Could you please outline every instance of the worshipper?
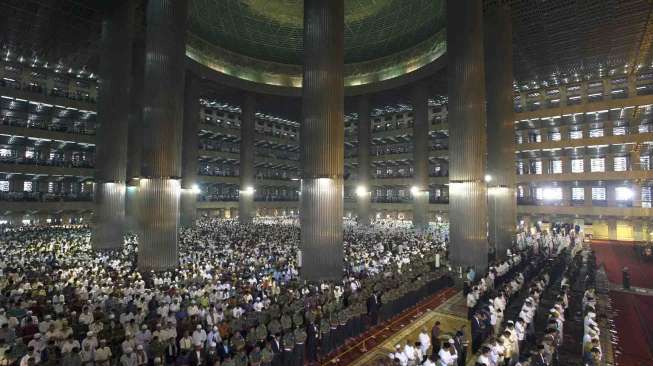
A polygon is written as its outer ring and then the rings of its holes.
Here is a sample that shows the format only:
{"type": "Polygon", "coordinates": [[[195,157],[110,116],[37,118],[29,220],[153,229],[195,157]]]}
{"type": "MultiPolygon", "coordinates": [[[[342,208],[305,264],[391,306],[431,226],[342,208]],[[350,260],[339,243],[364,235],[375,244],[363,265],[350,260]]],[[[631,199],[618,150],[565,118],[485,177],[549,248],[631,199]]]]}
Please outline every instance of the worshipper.
{"type": "Polygon", "coordinates": [[[180,230],[179,267],[159,273],[135,273],[137,240],[134,235],[126,235],[123,247],[116,251],[91,251],[90,232],[86,227],[11,229],[0,233],[0,255],[8,266],[3,270],[13,281],[0,283],[0,290],[11,295],[0,300],[0,334],[14,345],[18,344],[17,333],[42,352],[52,339],[56,350],[69,362],[102,363],[108,355],[111,364],[136,356],[141,345],[151,364],[158,357],[163,362],[187,362],[196,341],[200,339],[204,350],[214,342],[221,360],[241,361],[271,336],[277,335],[277,340],[269,344],[274,354],[274,343],[280,352],[281,330],[293,330],[294,349],[302,350],[302,340],[309,359],[319,352],[333,349],[363,329],[363,316],[378,315],[380,306],[385,306],[386,316],[393,315],[408,304],[405,298],[412,290],[408,284],[422,286],[437,279],[432,272],[431,258],[446,245],[443,225],[432,226],[426,235],[418,235],[410,228],[380,223],[371,231],[348,227],[344,229],[346,274],[341,281],[304,286],[297,281],[296,253],[299,242],[299,227],[296,220],[288,222],[270,221],[243,226],[232,220],[199,220],[197,227],[180,230]],[[255,328],[255,337],[242,332],[255,328]],[[366,302],[370,297],[375,305],[368,309],[366,302]],[[284,327],[274,329],[281,319],[284,327]]]}
{"type": "Polygon", "coordinates": [[[457,359],[458,355],[451,351],[452,345],[453,347],[453,342],[446,341],[442,345],[442,347],[438,353],[440,361],[439,361],[442,366],[455,366],[457,363],[457,359]]]}
{"type": "Polygon", "coordinates": [[[424,359],[420,360],[425,362],[426,357],[431,346],[431,340],[427,332],[426,328],[423,327],[420,332],[418,336],[418,338],[420,345],[420,350],[422,354],[424,359]]]}
{"type": "Polygon", "coordinates": [[[481,349],[481,353],[477,359],[475,365],[476,366],[492,366],[491,359],[490,361],[491,354],[491,350],[488,346],[483,346],[481,349]]]}
{"type": "Polygon", "coordinates": [[[441,323],[438,321],[436,321],[431,329],[431,342],[433,346],[433,349],[432,353],[438,353],[440,349],[440,343],[439,336],[440,338],[441,328],[440,330],[441,323]]]}

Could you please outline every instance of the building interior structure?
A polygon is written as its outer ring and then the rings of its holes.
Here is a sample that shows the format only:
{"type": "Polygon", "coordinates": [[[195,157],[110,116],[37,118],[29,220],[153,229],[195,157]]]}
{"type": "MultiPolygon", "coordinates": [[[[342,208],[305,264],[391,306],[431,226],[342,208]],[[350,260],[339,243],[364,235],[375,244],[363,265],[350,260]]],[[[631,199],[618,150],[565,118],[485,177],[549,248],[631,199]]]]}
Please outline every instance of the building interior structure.
{"type": "Polygon", "coordinates": [[[653,206],[653,3],[649,0],[218,0],[0,0],[0,278],[0,365],[170,365],[498,365],[502,356],[506,365],[651,365],[653,354],[653,206]],[[63,319],[75,325],[65,337],[62,323],[63,319]]]}

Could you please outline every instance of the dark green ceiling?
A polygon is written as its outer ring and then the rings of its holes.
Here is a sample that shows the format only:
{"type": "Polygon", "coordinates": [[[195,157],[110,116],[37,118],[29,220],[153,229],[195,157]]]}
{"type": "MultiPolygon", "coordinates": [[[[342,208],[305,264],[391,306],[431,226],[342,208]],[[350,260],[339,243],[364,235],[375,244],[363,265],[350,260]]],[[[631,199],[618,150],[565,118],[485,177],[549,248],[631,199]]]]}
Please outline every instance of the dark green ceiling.
{"type": "MultiPolygon", "coordinates": [[[[191,33],[216,46],[247,56],[262,60],[290,64],[301,64],[302,54],[303,0],[192,0],[191,3],[189,24],[191,33]]],[[[386,56],[411,47],[423,41],[445,27],[444,0],[345,0],[345,63],[353,63],[371,60],[386,56]]]]}

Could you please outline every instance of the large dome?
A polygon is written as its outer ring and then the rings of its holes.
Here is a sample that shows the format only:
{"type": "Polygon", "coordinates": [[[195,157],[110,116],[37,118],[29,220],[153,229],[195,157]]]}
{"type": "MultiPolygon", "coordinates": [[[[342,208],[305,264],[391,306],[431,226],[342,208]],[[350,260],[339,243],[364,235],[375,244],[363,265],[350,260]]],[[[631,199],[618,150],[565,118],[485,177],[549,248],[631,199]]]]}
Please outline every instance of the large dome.
{"type": "MultiPolygon", "coordinates": [[[[247,79],[256,79],[252,74],[259,72],[277,73],[279,77],[293,78],[301,73],[303,46],[303,0],[195,0],[191,2],[189,22],[189,45],[191,57],[208,66],[223,72],[247,79]]],[[[387,75],[377,75],[364,83],[397,76],[423,66],[444,52],[445,36],[445,9],[443,0],[345,0],[345,62],[348,66],[347,74],[367,74],[377,72],[387,72],[388,68],[399,66],[403,71],[394,70],[387,75]]]]}

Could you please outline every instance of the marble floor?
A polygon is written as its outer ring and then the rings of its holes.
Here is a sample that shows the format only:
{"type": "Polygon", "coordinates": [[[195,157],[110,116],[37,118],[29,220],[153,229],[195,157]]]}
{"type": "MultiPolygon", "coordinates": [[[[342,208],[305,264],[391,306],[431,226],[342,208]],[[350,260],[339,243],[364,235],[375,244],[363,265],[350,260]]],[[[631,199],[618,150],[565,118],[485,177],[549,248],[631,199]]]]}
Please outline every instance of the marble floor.
{"type": "Polygon", "coordinates": [[[404,345],[407,341],[415,342],[420,332],[424,327],[428,332],[437,320],[441,322],[442,339],[450,337],[462,327],[467,335],[471,332],[466,316],[465,302],[461,292],[451,288],[445,290],[436,298],[429,302],[422,308],[406,317],[397,319],[389,323],[375,333],[371,334],[364,342],[359,342],[356,352],[360,355],[354,359],[347,357],[340,357],[330,360],[322,365],[351,365],[355,366],[383,364],[383,360],[388,359],[396,344],[404,345]]]}

